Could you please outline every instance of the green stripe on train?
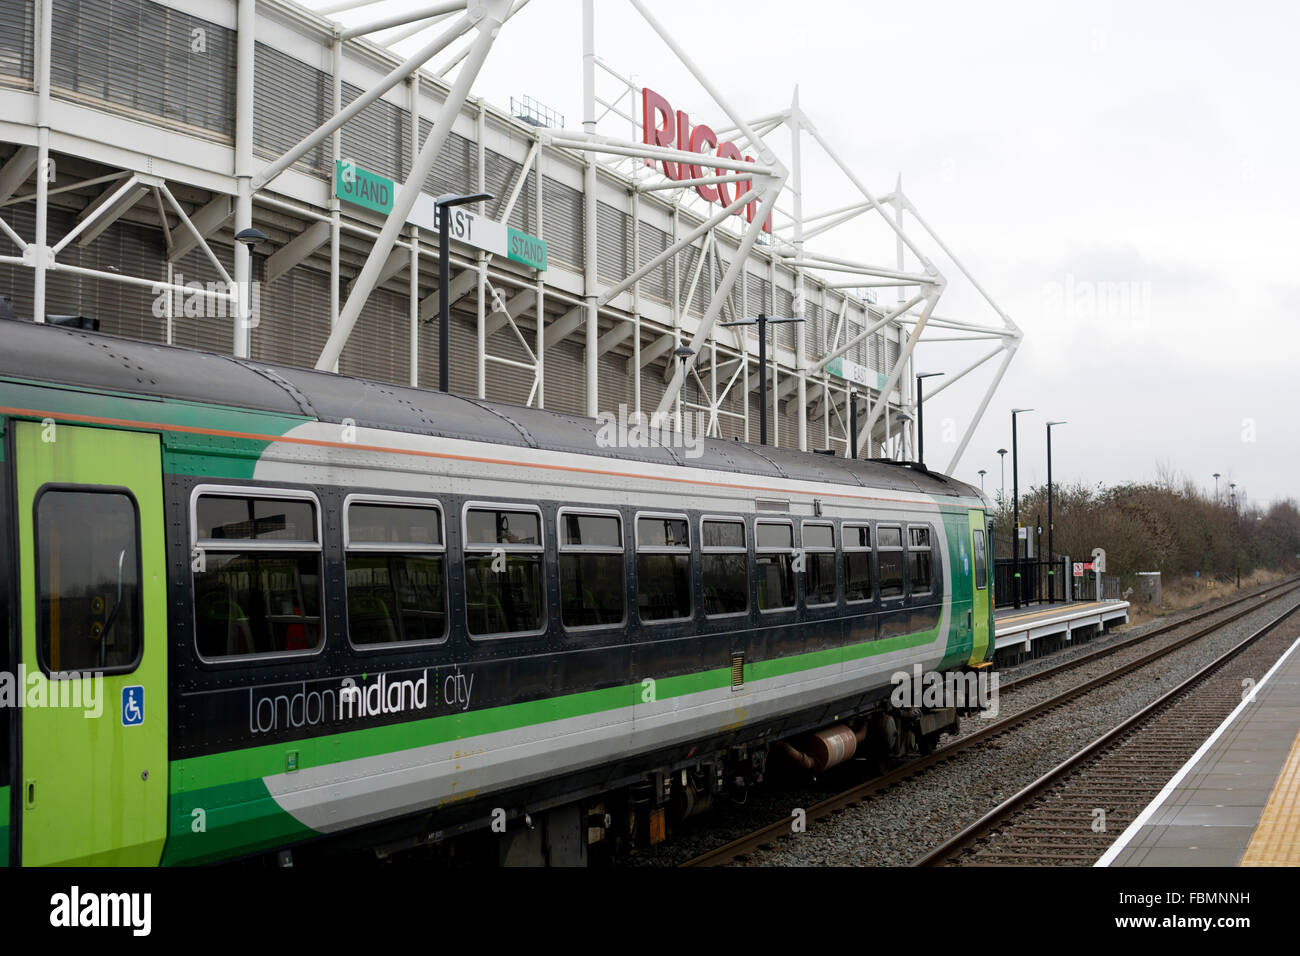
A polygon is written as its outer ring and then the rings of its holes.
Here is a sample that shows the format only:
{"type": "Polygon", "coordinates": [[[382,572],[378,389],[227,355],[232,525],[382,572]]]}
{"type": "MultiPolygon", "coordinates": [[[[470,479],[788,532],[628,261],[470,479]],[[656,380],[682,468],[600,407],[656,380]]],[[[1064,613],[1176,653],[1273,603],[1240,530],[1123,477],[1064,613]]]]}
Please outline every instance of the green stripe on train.
{"type": "Polygon", "coordinates": [[[4,785],[0,790],[0,866],[8,866],[10,850],[10,798],[11,794],[10,787],[4,785]]]}
{"type": "MultiPolygon", "coordinates": [[[[172,762],[169,838],[163,862],[169,865],[208,862],[239,854],[259,851],[315,835],[278,806],[262,779],[285,773],[287,754],[297,752],[299,768],[324,766],[571,718],[625,709],[643,703],[644,686],[639,683],[459,714],[443,716],[181,760],[172,762]]],[[[746,681],[775,677],[924,645],[937,639],[937,629],[750,664],[745,667],[746,681]]],[[[731,669],[719,668],[655,681],[655,698],[660,701],[730,686],[731,669]]]]}

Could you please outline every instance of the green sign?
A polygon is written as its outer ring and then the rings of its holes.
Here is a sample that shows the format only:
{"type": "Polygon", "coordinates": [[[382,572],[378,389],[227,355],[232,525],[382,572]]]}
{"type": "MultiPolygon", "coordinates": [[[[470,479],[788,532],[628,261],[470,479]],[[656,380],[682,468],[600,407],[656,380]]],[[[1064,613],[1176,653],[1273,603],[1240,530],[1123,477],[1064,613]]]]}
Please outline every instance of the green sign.
{"type": "Polygon", "coordinates": [[[838,357],[827,364],[826,369],[828,373],[855,383],[861,385],[883,389],[888,380],[888,376],[881,373],[875,372],[860,364],[838,357]]]}
{"type": "Polygon", "coordinates": [[[544,240],[512,228],[508,228],[508,237],[507,254],[509,259],[523,264],[540,271],[545,271],[547,267],[547,246],[544,240]]]}
{"type": "Polygon", "coordinates": [[[357,165],[336,160],[336,198],[385,214],[391,212],[396,191],[394,181],[363,169],[357,165]]]}
{"type": "MultiPolygon", "coordinates": [[[[482,216],[477,216],[463,208],[455,208],[448,215],[452,239],[494,255],[502,256],[542,272],[547,269],[548,253],[546,241],[482,216]]],[[[399,183],[350,163],[338,161],[336,165],[336,194],[337,198],[383,214],[391,213],[399,183]]],[[[433,233],[440,231],[434,198],[420,192],[406,220],[421,229],[433,233]]]]}

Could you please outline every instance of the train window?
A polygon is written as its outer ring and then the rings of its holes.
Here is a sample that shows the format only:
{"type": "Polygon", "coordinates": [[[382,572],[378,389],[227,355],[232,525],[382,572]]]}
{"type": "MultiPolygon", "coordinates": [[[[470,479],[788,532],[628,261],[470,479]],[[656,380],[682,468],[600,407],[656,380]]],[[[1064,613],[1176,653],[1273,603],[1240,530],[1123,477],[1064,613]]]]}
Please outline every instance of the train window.
{"type": "Polygon", "coordinates": [[[760,611],[769,611],[793,608],[796,603],[796,593],[794,565],[793,525],[787,522],[756,521],[756,559],[758,582],[758,606],[760,611]]]}
{"type": "Polygon", "coordinates": [[[466,623],[469,635],[478,637],[542,632],[545,625],[544,570],[540,511],[520,506],[501,508],[467,506],[465,512],[466,623]]]}
{"type": "Polygon", "coordinates": [[[439,642],[448,635],[445,549],[441,508],[429,502],[350,500],[345,503],[346,519],[345,531],[348,633],[354,646],[439,642]]]}
{"type": "Polygon", "coordinates": [[[912,595],[929,594],[933,588],[933,581],[931,531],[930,527],[921,527],[909,526],[908,531],[909,548],[908,553],[908,569],[912,595]]]}
{"type": "Polygon", "coordinates": [[[842,526],[846,599],[849,603],[871,601],[873,597],[872,560],[871,547],[871,530],[869,525],[846,525],[842,526]]]}
{"type": "Polygon", "coordinates": [[[566,628],[582,628],[619,625],[625,620],[625,591],[624,552],[620,517],[615,513],[581,513],[561,511],[559,515],[559,566],[562,622],[566,628]]]}
{"type": "Polygon", "coordinates": [[[664,515],[642,516],[637,517],[637,573],[638,611],[642,622],[653,623],[689,618],[692,613],[689,525],[685,516],[664,515]]]}
{"type": "Polygon", "coordinates": [[[701,521],[702,559],[702,572],[706,616],[718,616],[748,612],[749,585],[748,562],[745,527],[743,520],[721,520],[705,519],[701,521]]]}
{"type": "Polygon", "coordinates": [[[41,667],[52,674],[87,671],[122,673],[135,669],[141,653],[141,563],[138,513],[135,500],[125,491],[50,488],[39,494],[36,504],[36,567],[38,631],[38,655],[41,667]]]}
{"type": "Polygon", "coordinates": [[[906,590],[905,575],[905,556],[902,550],[902,530],[896,527],[876,527],[876,539],[879,575],[880,593],[882,599],[902,597],[906,590]]]}
{"type": "Polygon", "coordinates": [[[808,606],[835,604],[837,597],[835,542],[834,540],[834,525],[806,522],[802,526],[802,537],[805,553],[805,601],[808,606]]]}
{"type": "Polygon", "coordinates": [[[974,571],[975,581],[977,589],[985,589],[987,585],[987,567],[985,531],[976,529],[973,533],[974,571]]]}
{"type": "Polygon", "coordinates": [[[206,659],[318,652],[323,647],[322,604],[322,552],[317,503],[313,496],[299,492],[240,494],[238,489],[223,489],[217,494],[198,488],[192,517],[195,537],[194,582],[197,650],[206,659]]]}

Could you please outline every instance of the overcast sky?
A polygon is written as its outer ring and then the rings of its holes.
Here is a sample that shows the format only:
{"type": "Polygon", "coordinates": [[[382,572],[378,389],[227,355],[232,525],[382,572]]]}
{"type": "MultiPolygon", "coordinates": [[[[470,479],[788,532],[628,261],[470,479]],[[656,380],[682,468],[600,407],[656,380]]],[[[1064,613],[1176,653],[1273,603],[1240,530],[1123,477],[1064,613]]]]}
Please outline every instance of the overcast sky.
{"type": "MultiPolygon", "coordinates": [[[[1055,480],[1114,483],[1155,478],[1159,464],[1212,489],[1214,471],[1245,489],[1251,504],[1300,495],[1295,481],[1300,303],[1296,232],[1300,228],[1297,6],[1280,2],[1073,2],[911,3],[652,0],[653,12],[740,111],[752,117],[786,107],[797,83],[803,107],[873,192],[888,192],[899,172],[916,206],[1024,331],[1025,339],[955,474],[973,483],[985,467],[990,491],[999,482],[997,447],[1010,447],[1009,408],[1033,407],[1021,420],[1021,487],[1045,482],[1044,421],[1069,420],[1053,434],[1055,480]]],[[[498,105],[526,93],[565,113],[572,128],[581,121],[581,0],[534,0],[503,31],[474,91],[498,105]]],[[[712,126],[727,125],[720,110],[625,0],[596,0],[597,50],[604,60],[712,126]]],[[[945,468],[956,446],[943,443],[943,419],[952,418],[960,435],[992,372],[989,365],[927,403],[927,459],[945,468]]],[[[805,209],[810,213],[854,201],[856,194],[817,149],[805,145],[805,209]]],[[[819,236],[812,249],[881,264],[893,261],[893,243],[881,229],[860,225],[819,236]]],[[[951,283],[938,314],[987,322],[994,318],[940,252],[927,247],[951,283]]],[[[957,371],[990,347],[983,343],[921,346],[918,371],[957,371]]],[[[391,0],[361,12],[368,17],[418,0],[391,0]]]]}

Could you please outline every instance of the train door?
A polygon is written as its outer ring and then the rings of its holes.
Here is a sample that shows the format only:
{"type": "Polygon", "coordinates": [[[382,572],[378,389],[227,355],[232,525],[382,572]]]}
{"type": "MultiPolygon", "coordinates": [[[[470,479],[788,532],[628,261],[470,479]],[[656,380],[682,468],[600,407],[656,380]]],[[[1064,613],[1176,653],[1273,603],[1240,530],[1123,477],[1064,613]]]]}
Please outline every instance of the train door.
{"type": "Polygon", "coordinates": [[[992,598],[989,586],[987,536],[984,511],[969,510],[969,521],[971,537],[973,603],[972,607],[973,625],[971,662],[976,663],[984,660],[989,651],[991,606],[992,598]]]}
{"type": "Polygon", "coordinates": [[[14,435],[22,672],[21,755],[14,784],[19,787],[21,858],[23,865],[156,865],[160,859],[165,836],[168,789],[165,565],[160,443],[158,435],[20,421],[14,435]]]}

